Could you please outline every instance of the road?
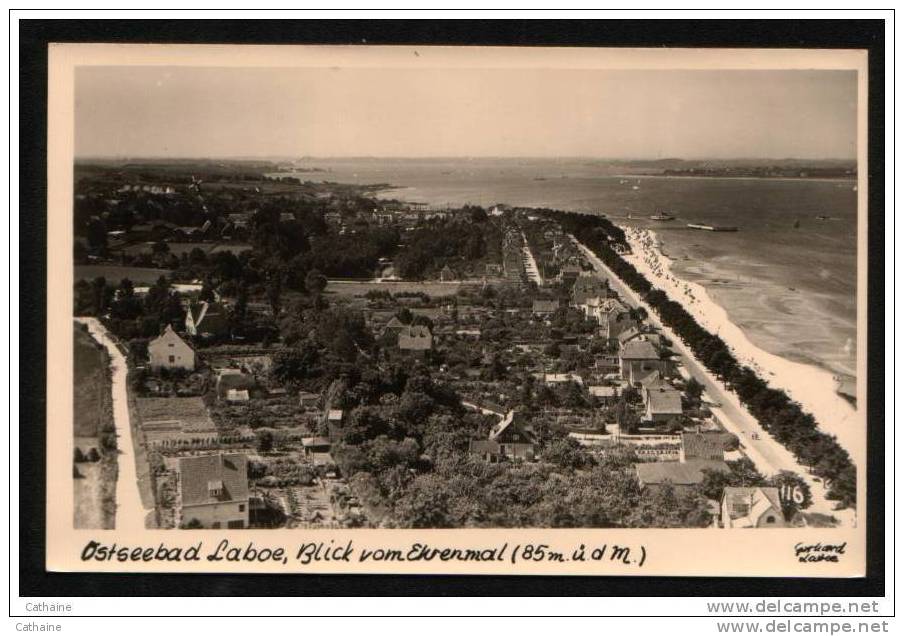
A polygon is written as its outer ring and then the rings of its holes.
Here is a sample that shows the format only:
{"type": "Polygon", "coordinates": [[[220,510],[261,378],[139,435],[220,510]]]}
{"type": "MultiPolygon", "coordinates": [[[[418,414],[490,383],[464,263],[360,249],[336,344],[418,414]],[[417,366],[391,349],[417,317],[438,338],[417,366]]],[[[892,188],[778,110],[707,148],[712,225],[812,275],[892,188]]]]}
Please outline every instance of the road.
{"type": "Polygon", "coordinates": [[[805,467],[797,463],[792,453],[768,434],[740,402],[736,394],[728,389],[699,362],[679,337],[661,322],[657,314],[630,288],[613,273],[591,250],[571,236],[571,238],[595,269],[607,277],[611,288],[624,300],[636,307],[643,307],[649,316],[648,321],[662,332],[673,343],[673,347],[687,371],[703,385],[706,394],[719,405],[709,407],[726,429],[739,437],[743,453],[750,458],[762,474],[769,476],[783,470],[795,472],[807,481],[812,491],[813,505],[808,511],[829,514],[839,517],[846,517],[845,513],[833,510],[835,503],[825,498],[826,490],[822,482],[814,480],[805,467]]]}
{"type": "Polygon", "coordinates": [[[117,456],[118,470],[116,489],[115,530],[144,530],[146,518],[151,511],[143,506],[139,488],[128,404],[127,387],[127,361],[104,326],[98,319],[90,318],[75,318],[76,321],[86,325],[91,336],[106,348],[111,360],[113,414],[117,437],[118,452],[117,456]]]}
{"type": "Polygon", "coordinates": [[[530,280],[536,283],[537,285],[542,286],[544,282],[534,257],[527,241],[526,236],[523,231],[521,231],[523,243],[522,249],[524,256],[524,261],[525,269],[530,280]]]}

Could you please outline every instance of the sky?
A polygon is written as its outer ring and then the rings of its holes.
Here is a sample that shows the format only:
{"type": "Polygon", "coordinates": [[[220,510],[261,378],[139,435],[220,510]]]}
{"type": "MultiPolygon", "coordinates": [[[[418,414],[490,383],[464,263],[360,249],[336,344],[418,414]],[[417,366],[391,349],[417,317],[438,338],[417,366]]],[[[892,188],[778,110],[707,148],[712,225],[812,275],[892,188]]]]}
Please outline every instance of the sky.
{"type": "Polygon", "coordinates": [[[76,72],[75,135],[77,157],[320,157],[365,156],[388,157],[579,157],[624,159],[675,158],[854,158],[856,154],[856,74],[852,71],[739,71],[500,69],[224,68],[134,67],[79,67],[76,72]]]}

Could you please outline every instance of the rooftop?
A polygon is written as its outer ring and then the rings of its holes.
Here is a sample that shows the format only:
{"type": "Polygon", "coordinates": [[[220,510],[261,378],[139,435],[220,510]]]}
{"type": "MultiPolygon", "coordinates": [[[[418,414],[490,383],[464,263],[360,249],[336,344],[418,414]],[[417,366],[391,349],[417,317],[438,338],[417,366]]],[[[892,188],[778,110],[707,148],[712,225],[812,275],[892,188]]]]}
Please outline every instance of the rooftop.
{"type": "Polygon", "coordinates": [[[655,348],[650,342],[641,340],[631,340],[623,345],[620,354],[621,359],[634,360],[659,360],[659,355],[655,348]]]}
{"type": "Polygon", "coordinates": [[[724,461],[710,460],[694,460],[685,462],[660,462],[638,463],[634,465],[640,482],[645,485],[670,483],[674,485],[695,485],[701,483],[704,477],[703,470],[710,470],[727,473],[731,471],[724,461]]]}
{"type": "Polygon", "coordinates": [[[183,506],[222,502],[243,501],[248,500],[247,457],[242,454],[216,454],[179,458],[180,484],[183,506]],[[212,484],[219,485],[212,489],[212,484]]]}
{"type": "Polygon", "coordinates": [[[671,388],[656,388],[646,392],[649,408],[652,413],[665,414],[682,414],[681,393],[671,388]]]}

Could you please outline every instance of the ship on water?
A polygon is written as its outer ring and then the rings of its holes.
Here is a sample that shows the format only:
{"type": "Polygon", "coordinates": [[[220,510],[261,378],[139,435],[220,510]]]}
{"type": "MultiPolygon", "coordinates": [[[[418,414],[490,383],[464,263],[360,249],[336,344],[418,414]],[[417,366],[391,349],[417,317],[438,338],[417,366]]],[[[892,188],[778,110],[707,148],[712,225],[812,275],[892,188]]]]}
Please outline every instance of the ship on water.
{"type": "Polygon", "coordinates": [[[718,226],[705,224],[693,223],[688,223],[687,227],[692,229],[708,231],[715,232],[737,232],[739,227],[735,226],[718,226]]]}
{"type": "Polygon", "coordinates": [[[661,212],[650,216],[650,219],[654,221],[670,221],[675,220],[675,216],[665,212],[661,212]]]}

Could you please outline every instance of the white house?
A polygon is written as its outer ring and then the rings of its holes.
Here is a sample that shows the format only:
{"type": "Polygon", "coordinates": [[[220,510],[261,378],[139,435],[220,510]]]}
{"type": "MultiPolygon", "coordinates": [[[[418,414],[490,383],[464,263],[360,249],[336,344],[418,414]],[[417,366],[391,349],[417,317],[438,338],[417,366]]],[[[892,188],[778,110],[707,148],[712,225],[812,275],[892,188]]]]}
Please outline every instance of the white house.
{"type": "Polygon", "coordinates": [[[722,528],[753,528],[786,527],[779,495],[778,489],[774,487],[726,487],[723,492],[721,507],[722,528]]]}
{"type": "Polygon", "coordinates": [[[186,525],[195,522],[206,528],[247,528],[249,520],[249,493],[247,473],[247,457],[241,454],[217,454],[179,458],[181,506],[182,523],[186,525]]]}
{"type": "Polygon", "coordinates": [[[195,351],[171,328],[168,324],[163,334],[148,343],[148,351],[151,368],[155,370],[166,369],[172,369],[195,370],[195,351]]]}

